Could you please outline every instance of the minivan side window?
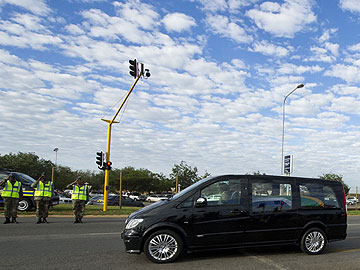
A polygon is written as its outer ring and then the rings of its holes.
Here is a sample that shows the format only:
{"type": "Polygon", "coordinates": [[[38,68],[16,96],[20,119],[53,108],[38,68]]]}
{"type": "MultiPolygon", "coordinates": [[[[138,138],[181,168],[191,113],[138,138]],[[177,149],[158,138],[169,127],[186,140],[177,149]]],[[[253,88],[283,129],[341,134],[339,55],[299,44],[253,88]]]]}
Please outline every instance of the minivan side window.
{"type": "Polygon", "coordinates": [[[240,204],[241,194],[241,187],[239,179],[233,179],[229,180],[222,180],[214,183],[208,186],[201,190],[201,197],[206,198],[208,206],[215,205],[235,205],[240,204]]]}
{"type": "Polygon", "coordinates": [[[301,209],[313,209],[334,208],[339,208],[339,203],[337,199],[334,191],[332,187],[330,186],[311,183],[306,184],[299,184],[300,194],[301,209]]]}
{"type": "Polygon", "coordinates": [[[252,213],[278,212],[282,212],[287,211],[292,209],[292,193],[291,184],[287,183],[280,183],[258,182],[253,182],[252,185],[252,213]]]}

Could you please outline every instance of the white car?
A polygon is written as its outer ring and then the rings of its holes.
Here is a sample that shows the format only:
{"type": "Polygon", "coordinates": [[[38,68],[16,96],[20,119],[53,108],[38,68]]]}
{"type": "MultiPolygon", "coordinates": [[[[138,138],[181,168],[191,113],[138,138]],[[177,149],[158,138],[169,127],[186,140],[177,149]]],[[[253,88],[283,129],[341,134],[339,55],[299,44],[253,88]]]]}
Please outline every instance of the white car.
{"type": "Polygon", "coordinates": [[[59,199],[59,203],[62,204],[71,204],[72,202],[71,198],[69,198],[64,196],[60,196],[59,199]]]}
{"type": "Polygon", "coordinates": [[[167,196],[158,194],[152,194],[154,195],[149,195],[146,199],[147,202],[155,202],[163,200],[167,200],[168,198],[167,196]]]}
{"type": "Polygon", "coordinates": [[[359,203],[359,199],[358,199],[354,196],[350,197],[349,196],[346,200],[346,203],[349,205],[356,205],[354,204],[359,203]]]}

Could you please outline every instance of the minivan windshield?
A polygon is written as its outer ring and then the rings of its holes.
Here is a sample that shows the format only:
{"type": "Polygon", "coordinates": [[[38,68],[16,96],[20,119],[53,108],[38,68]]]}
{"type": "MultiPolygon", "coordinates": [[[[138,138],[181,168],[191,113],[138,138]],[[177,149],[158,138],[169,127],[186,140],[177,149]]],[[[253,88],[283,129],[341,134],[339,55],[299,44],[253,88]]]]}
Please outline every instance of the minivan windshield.
{"type": "Polygon", "coordinates": [[[195,183],[190,186],[189,186],[180,192],[176,194],[171,198],[169,200],[177,199],[178,198],[189,192],[198,187],[198,186],[211,179],[215,177],[214,176],[210,176],[210,177],[205,178],[195,183]]]}

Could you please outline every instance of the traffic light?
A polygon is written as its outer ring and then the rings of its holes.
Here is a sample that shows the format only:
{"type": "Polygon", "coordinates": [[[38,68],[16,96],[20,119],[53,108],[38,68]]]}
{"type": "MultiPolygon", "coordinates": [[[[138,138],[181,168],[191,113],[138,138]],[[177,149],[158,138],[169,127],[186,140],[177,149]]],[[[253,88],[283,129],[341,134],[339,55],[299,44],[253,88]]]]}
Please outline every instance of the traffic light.
{"type": "Polygon", "coordinates": [[[130,66],[129,65],[130,71],[131,72],[129,72],[131,76],[132,76],[136,79],[138,76],[139,71],[138,70],[138,63],[136,59],[132,60],[129,60],[130,66]]]}
{"type": "Polygon", "coordinates": [[[111,170],[112,169],[111,164],[112,166],[112,162],[110,161],[109,160],[106,164],[106,170],[111,170]]]}
{"type": "Polygon", "coordinates": [[[98,168],[101,170],[105,169],[104,168],[104,154],[102,151],[100,152],[95,153],[97,154],[96,159],[96,164],[98,164],[98,168]]]}

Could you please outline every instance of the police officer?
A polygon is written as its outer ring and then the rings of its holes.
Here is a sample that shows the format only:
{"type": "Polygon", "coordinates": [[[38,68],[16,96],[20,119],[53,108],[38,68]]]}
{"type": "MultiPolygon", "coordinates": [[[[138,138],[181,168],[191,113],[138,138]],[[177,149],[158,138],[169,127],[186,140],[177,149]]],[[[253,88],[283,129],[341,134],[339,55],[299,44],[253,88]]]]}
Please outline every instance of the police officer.
{"type": "Polygon", "coordinates": [[[72,199],[73,209],[75,219],[74,223],[82,223],[82,219],[84,214],[85,206],[85,205],[88,201],[89,195],[88,185],[82,183],[81,177],[77,177],[77,179],[73,182],[66,186],[68,187],[73,186],[73,190],[71,198],[72,199]]]}
{"type": "Polygon", "coordinates": [[[4,210],[5,220],[4,224],[6,224],[10,223],[10,217],[12,218],[11,223],[19,223],[16,221],[17,215],[17,210],[20,198],[21,199],[22,199],[23,193],[20,181],[17,181],[12,173],[10,173],[7,179],[6,179],[1,182],[0,183],[0,187],[4,187],[4,188],[1,194],[4,200],[4,210]]]}
{"type": "Polygon", "coordinates": [[[41,223],[48,223],[47,219],[48,215],[48,212],[52,196],[53,196],[53,182],[46,179],[45,173],[42,173],[42,174],[37,181],[32,184],[31,187],[35,188],[34,198],[36,203],[36,215],[38,219],[36,223],[38,224],[41,223]]]}

